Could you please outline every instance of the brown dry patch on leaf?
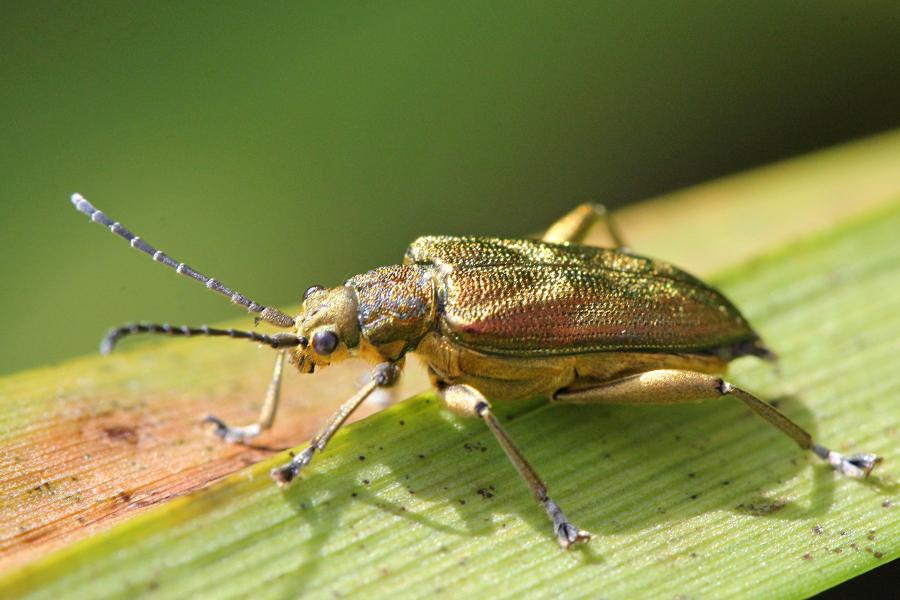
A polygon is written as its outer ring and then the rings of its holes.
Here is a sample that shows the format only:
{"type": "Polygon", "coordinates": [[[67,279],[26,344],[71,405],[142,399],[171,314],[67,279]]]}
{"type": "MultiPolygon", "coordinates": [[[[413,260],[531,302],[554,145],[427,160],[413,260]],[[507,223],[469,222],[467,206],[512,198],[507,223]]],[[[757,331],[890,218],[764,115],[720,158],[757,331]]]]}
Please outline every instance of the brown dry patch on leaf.
{"type": "MultiPolygon", "coordinates": [[[[173,381],[170,391],[160,379],[170,377],[173,367],[157,359],[166,347],[142,349],[105,359],[77,362],[61,367],[55,379],[71,382],[62,388],[33,386],[35,379],[28,374],[7,378],[1,391],[7,415],[20,413],[19,425],[9,428],[0,440],[3,465],[0,474],[0,568],[9,567],[96,532],[155,505],[196,490],[282,450],[302,444],[351,391],[365,368],[362,364],[340,365],[304,380],[286,372],[283,409],[274,429],[248,445],[225,444],[203,427],[202,416],[211,412],[235,424],[253,420],[267,384],[269,354],[249,348],[230,348],[239,358],[210,365],[207,350],[192,342],[181,348],[177,368],[184,373],[201,373],[195,390],[185,392],[183,380],[173,381]],[[246,383],[235,383],[241,371],[231,362],[242,363],[246,383]],[[44,408],[27,416],[28,406],[44,408]]],[[[397,392],[406,396],[425,385],[423,378],[411,372],[397,392]]],[[[368,415],[378,407],[364,407],[356,418],[368,415]]]]}

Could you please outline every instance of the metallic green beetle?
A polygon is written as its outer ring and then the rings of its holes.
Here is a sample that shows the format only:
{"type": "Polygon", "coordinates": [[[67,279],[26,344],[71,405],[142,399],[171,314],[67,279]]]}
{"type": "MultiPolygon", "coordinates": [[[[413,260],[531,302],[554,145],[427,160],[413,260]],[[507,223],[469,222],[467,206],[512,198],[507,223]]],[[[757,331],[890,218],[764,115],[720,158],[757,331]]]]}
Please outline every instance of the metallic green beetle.
{"type": "Polygon", "coordinates": [[[547,487],[494,416],[488,398],[499,401],[544,396],[561,403],[670,403],[695,402],[731,395],[844,475],[864,478],[881,460],[873,454],[844,456],[813,442],[811,436],[777,409],[722,379],[730,360],[746,355],[775,359],[736,308],[718,291],[671,265],[635,255],[625,247],[614,223],[601,206],[582,204],[551,227],[542,240],[436,236],[419,238],[407,250],[403,264],[377,268],[330,289],[314,286],[307,289],[299,315],[292,318],[277,309],[261,305],[159,252],[76,194],[71,199],[76,208],[154,258],[233,300],[272,325],[293,331],[270,336],[246,331],[136,324],[111,330],[100,348],[107,353],[123,335],[138,333],[228,336],[261,342],[278,350],[273,378],[258,420],[249,426],[230,426],[214,416],[206,417],[222,439],[240,443],[271,427],[277,408],[284,355],[302,373],[357,355],[375,364],[370,380],[330,418],[304,451],[270,474],[281,486],[290,483],[373,390],[394,384],[407,353],[414,352],[424,360],[436,390],[451,411],[461,415],[482,418],[549,517],[562,548],[590,539],[589,533],[572,525],[548,493],[547,487]],[[617,247],[610,249],[580,245],[589,229],[602,221],[617,247]]]}

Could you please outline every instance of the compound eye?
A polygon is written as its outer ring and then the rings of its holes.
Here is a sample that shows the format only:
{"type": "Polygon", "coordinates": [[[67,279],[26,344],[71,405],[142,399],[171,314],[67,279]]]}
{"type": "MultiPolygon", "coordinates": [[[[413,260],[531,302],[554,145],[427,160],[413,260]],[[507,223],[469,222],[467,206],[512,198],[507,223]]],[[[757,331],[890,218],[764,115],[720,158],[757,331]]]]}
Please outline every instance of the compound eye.
{"type": "Polygon", "coordinates": [[[324,289],[322,286],[315,285],[311,286],[304,292],[303,299],[304,300],[308,299],[312,294],[324,289]]]}
{"type": "Polygon", "coordinates": [[[338,342],[338,337],[333,331],[319,331],[313,337],[313,347],[316,353],[323,356],[332,353],[337,348],[338,342]]]}

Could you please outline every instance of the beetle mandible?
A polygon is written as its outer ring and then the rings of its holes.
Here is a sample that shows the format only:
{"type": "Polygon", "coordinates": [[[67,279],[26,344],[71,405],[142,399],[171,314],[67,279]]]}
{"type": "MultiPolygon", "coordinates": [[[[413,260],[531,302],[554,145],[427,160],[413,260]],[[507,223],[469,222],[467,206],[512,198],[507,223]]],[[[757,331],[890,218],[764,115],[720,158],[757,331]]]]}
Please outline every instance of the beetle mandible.
{"type": "Polygon", "coordinates": [[[75,207],[156,260],[224,295],[268,323],[288,331],[271,335],[239,330],[134,323],[109,331],[100,348],[108,353],[121,336],[138,333],[226,336],[259,342],[277,350],[273,378],[256,423],[234,427],[211,415],[205,418],[227,442],[243,442],[270,428],[276,415],[284,357],[303,374],[355,355],[375,364],[369,381],[330,417],[306,449],[270,473],[280,486],[290,483],[370,394],[397,381],[406,353],[416,352],[427,366],[435,390],[453,413],[482,419],[551,520],[559,545],[564,548],[590,539],[590,534],[572,524],[549,494],[547,487],[494,415],[489,399],[500,401],[545,396],[558,403],[684,403],[731,396],[743,401],[751,410],[844,475],[864,478],[882,460],[871,453],[845,456],[814,442],[809,434],[780,411],[722,378],[730,361],[745,356],[776,360],[734,305],[718,291],[670,264],[639,256],[625,246],[615,224],[601,205],[582,204],[551,226],[542,240],[436,236],[419,237],[407,250],[402,264],[373,269],[330,289],[314,285],[306,290],[300,312],[295,317],[259,304],[160,252],[94,207],[78,193],[70,198],[75,207]],[[581,244],[591,226],[603,223],[616,247],[600,248],[581,244]]]}

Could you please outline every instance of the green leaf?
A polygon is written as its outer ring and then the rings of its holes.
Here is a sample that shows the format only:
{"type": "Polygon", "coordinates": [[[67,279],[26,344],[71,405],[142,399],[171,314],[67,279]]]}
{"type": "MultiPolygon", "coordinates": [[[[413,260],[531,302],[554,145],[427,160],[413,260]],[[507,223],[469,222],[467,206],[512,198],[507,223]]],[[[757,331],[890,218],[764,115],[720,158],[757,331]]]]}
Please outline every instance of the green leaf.
{"type": "Polygon", "coordinates": [[[482,424],[450,417],[431,394],[420,395],[346,428],[286,492],[274,487],[266,472],[288,457],[284,454],[250,467],[207,490],[179,499],[11,573],[0,582],[0,596],[128,597],[151,591],[174,597],[396,596],[543,597],[559,595],[615,598],[648,597],[805,597],[900,556],[900,521],[896,514],[900,372],[896,365],[900,344],[900,203],[734,268],[714,279],[783,358],[781,372],[748,358],[734,364],[731,380],[778,403],[781,409],[833,449],[872,451],[885,457],[885,465],[868,481],[844,480],[732,399],[687,406],[550,406],[536,402],[506,405],[503,421],[573,521],[596,535],[588,547],[564,553],[556,547],[547,520],[482,424]]]}

